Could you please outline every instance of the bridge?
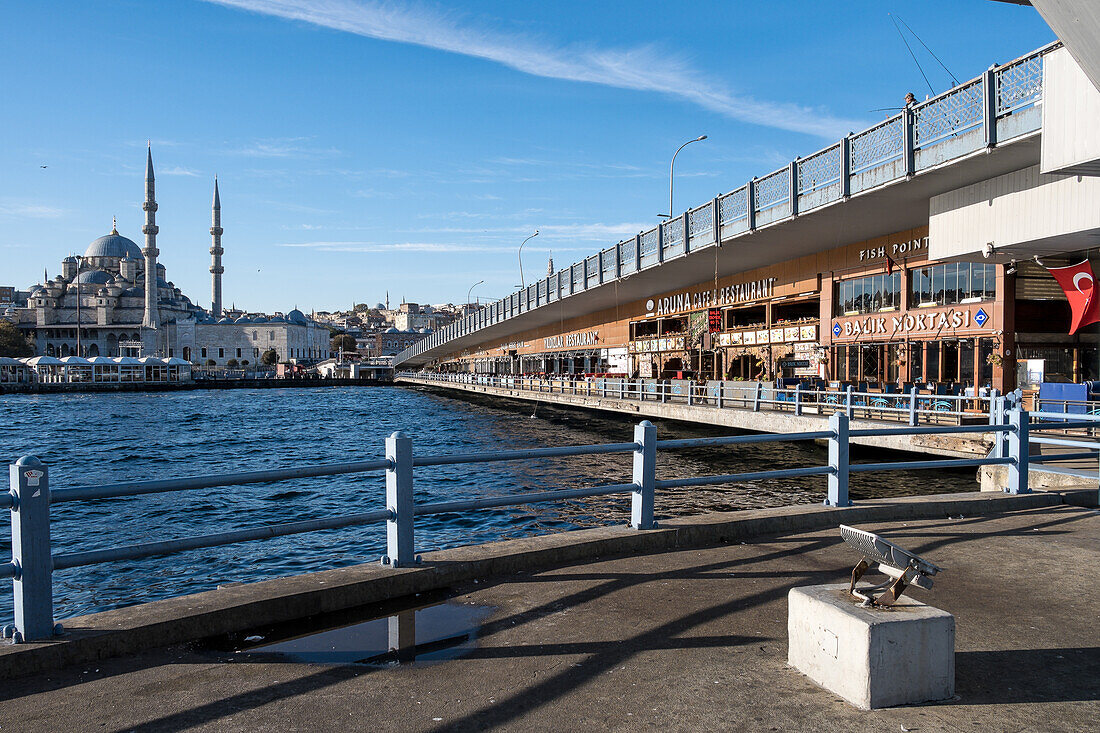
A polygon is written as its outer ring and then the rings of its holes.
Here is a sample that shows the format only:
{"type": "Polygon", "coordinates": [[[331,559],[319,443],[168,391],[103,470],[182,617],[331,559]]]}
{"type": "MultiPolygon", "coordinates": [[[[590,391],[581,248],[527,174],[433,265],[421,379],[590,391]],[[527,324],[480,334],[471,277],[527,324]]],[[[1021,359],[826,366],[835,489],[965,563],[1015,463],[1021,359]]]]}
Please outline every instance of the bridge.
{"type": "MultiPolygon", "coordinates": [[[[592,255],[463,318],[396,355],[394,367],[417,368],[488,343],[504,341],[515,334],[606,311],[620,303],[647,298],[655,294],[819,252],[827,241],[830,247],[922,226],[929,221],[929,201],[934,197],[1036,165],[1040,159],[1043,119],[1044,61],[1062,46],[1058,42],[986,72],[926,101],[919,102],[874,125],[742,185],[646,231],[592,255]]],[[[1008,262],[1013,253],[997,244],[992,261],[1008,262]]],[[[1047,242],[1057,250],[1062,242],[1047,242]]]]}

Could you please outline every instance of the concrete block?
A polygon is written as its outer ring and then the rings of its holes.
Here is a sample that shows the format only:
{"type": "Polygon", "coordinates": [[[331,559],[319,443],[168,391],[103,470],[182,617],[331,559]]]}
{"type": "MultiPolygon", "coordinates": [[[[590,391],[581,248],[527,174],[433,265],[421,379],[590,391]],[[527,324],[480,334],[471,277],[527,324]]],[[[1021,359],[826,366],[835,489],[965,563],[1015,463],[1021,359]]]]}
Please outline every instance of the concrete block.
{"type": "Polygon", "coordinates": [[[865,608],[847,593],[847,583],[791,588],[788,597],[789,664],[820,685],[863,710],[946,699],[954,695],[954,656],[955,624],[953,615],[905,596],[891,609],[865,608]]]}

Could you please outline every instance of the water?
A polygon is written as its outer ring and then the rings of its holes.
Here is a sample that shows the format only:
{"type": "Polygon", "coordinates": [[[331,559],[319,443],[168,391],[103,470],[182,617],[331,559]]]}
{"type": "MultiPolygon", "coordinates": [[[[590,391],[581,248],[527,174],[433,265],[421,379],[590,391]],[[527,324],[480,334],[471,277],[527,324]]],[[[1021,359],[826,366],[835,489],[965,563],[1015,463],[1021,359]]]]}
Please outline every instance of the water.
{"type": "MultiPolygon", "coordinates": [[[[384,437],[402,428],[413,438],[415,454],[437,454],[632,440],[631,419],[540,405],[533,419],[530,405],[463,400],[415,389],[350,387],[115,394],[10,395],[0,398],[0,457],[9,462],[24,454],[35,454],[48,465],[53,488],[378,458],[384,455],[384,437]]],[[[54,552],[68,552],[155,541],[251,526],[367,511],[384,506],[384,479],[379,472],[61,504],[52,509],[54,552]]],[[[384,553],[384,526],[380,524],[270,539],[167,556],[58,571],[54,577],[56,616],[61,618],[210,589],[229,582],[244,582],[375,561],[384,553]]],[[[438,501],[630,481],[630,454],[417,469],[416,501],[438,501]]],[[[418,518],[417,552],[586,527],[623,523],[629,520],[629,497],[622,495],[418,518]]],[[[822,501],[826,479],[814,477],[657,492],[656,514],[661,517],[822,501]]],[[[812,444],[762,444],[663,452],[658,457],[658,477],[722,474],[825,463],[825,448],[812,444]]],[[[852,499],[974,489],[974,470],[852,475],[852,499]]],[[[727,429],[659,422],[661,439],[729,434],[727,429]]],[[[0,619],[11,618],[11,595],[0,592],[0,619]]],[[[10,553],[10,533],[0,528],[0,553],[10,553]]],[[[856,458],[873,458],[875,451],[857,449],[856,458]]]]}
{"type": "Polygon", "coordinates": [[[476,647],[482,625],[496,609],[492,607],[452,600],[424,604],[419,607],[403,609],[389,615],[365,621],[356,619],[357,610],[312,619],[305,623],[318,629],[302,633],[303,622],[248,632],[250,635],[233,635],[223,640],[214,640],[211,646],[225,645],[247,658],[319,664],[355,664],[377,666],[411,663],[432,663],[458,658],[476,647]]]}

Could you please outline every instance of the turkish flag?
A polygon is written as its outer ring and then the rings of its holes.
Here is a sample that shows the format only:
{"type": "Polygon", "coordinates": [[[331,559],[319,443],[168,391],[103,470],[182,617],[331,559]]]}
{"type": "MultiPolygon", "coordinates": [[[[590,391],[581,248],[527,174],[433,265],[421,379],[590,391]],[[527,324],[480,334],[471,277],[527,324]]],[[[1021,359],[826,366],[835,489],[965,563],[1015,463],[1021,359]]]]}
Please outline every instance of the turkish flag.
{"type": "Polygon", "coordinates": [[[1074,334],[1082,326],[1100,321],[1100,290],[1097,286],[1089,261],[1087,259],[1075,265],[1057,268],[1047,268],[1063,290],[1071,307],[1072,315],[1069,334],[1074,334]]]}

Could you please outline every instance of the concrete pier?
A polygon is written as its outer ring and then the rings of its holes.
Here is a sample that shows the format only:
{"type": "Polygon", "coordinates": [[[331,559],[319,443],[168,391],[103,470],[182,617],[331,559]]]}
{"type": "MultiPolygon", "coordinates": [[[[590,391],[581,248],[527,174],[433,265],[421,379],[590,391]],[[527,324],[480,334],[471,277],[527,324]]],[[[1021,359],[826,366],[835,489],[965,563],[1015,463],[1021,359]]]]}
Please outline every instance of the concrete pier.
{"type": "MultiPolygon", "coordinates": [[[[592,395],[552,394],[476,384],[447,383],[407,376],[395,376],[395,383],[418,386],[443,392],[477,394],[526,402],[605,411],[645,418],[676,420],[764,433],[786,433],[828,430],[828,415],[841,408],[835,407],[806,406],[805,414],[799,416],[789,413],[728,408],[718,409],[711,405],[689,405],[682,403],[628,400],[592,395]]],[[[954,435],[950,436],[918,435],[912,436],[853,437],[851,443],[889,449],[943,456],[969,458],[987,455],[992,444],[987,436],[954,435]]],[[[851,430],[897,426],[904,423],[851,419],[851,430]]],[[[984,416],[975,417],[985,422],[984,416]]]]}
{"type": "Polygon", "coordinates": [[[322,610],[370,597],[369,584],[385,576],[391,594],[406,593],[411,606],[421,604],[414,593],[445,586],[457,601],[495,608],[477,630],[478,644],[456,661],[383,667],[329,666],[248,660],[238,655],[185,646],[149,649],[111,660],[71,660],[64,669],[5,681],[0,726],[29,730],[486,730],[668,729],[679,730],[935,730],[1088,730],[1100,714],[1100,671],[1095,594],[1087,592],[1100,559],[1100,514],[1094,509],[1065,505],[1055,493],[1010,497],[976,494],[872,502],[846,511],[799,507],[679,519],[649,533],[612,527],[426,554],[424,567],[395,571],[365,566],[247,585],[72,620],[69,641],[4,648],[5,662],[34,664],[36,649],[63,655],[64,646],[82,638],[112,638],[116,654],[126,638],[144,637],[146,647],[170,640],[176,627],[220,631],[218,618],[270,622],[281,608],[322,610]],[[853,523],[880,533],[944,567],[928,599],[958,619],[956,699],[933,705],[860,712],[786,666],[786,597],[791,586],[843,582],[857,558],[834,529],[837,522],[853,523]]]}

